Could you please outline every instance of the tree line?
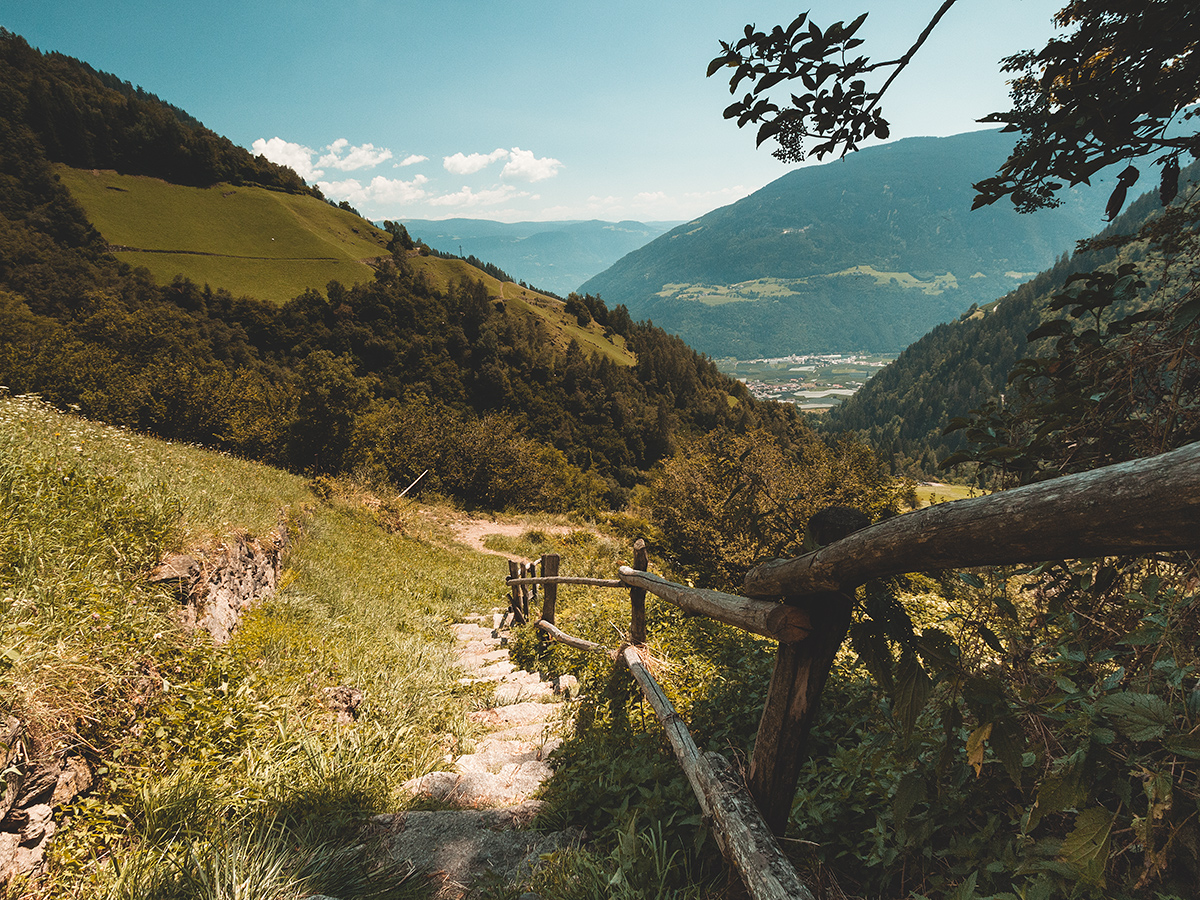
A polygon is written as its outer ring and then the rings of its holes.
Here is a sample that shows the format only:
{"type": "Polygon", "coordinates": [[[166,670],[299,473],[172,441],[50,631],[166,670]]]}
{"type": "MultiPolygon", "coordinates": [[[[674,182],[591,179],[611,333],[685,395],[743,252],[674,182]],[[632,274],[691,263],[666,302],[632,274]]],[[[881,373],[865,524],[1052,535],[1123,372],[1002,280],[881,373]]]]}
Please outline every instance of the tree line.
{"type": "Polygon", "coordinates": [[[257,185],[291,192],[320,194],[290,169],[251,154],[208,129],[190,115],[139,88],[64,54],[39,52],[19,36],[0,28],[0,115],[23,141],[35,140],[50,159],[78,168],[114,169],[122,173],[148,175],[185,185],[206,186],[219,182],[257,185]]]}

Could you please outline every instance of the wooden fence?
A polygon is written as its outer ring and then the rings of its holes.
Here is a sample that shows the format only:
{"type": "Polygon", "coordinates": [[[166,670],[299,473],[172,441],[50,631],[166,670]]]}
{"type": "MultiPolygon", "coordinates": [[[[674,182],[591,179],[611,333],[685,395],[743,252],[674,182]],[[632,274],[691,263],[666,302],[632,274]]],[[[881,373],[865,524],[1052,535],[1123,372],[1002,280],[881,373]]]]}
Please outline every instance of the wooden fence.
{"type": "Polygon", "coordinates": [[[676,584],[650,574],[644,542],[635,543],[634,567],[621,566],[616,580],[558,576],[559,557],[547,555],[537,565],[510,563],[511,613],[518,622],[527,622],[540,585],[544,602],[536,625],[553,638],[584,650],[605,651],[601,645],[565,634],[554,624],[558,584],[581,584],[630,590],[631,618],[627,642],[610,656],[630,671],[663,724],[672,747],[723,850],[754,900],[813,899],[774,839],[785,831],[818,698],[849,626],[855,588],[870,579],[911,572],[1196,549],[1200,547],[1200,442],[1165,454],[981,497],[933,506],[869,525],[865,515],[838,507],[815,514],[808,527],[818,549],[803,556],[764,563],[745,575],[744,597],[676,584]],[[747,783],[743,784],[720,754],[699,751],[686,728],[641,661],[645,642],[645,597],[648,592],[683,609],[779,641],[776,661],[759,725],[747,783]]]}

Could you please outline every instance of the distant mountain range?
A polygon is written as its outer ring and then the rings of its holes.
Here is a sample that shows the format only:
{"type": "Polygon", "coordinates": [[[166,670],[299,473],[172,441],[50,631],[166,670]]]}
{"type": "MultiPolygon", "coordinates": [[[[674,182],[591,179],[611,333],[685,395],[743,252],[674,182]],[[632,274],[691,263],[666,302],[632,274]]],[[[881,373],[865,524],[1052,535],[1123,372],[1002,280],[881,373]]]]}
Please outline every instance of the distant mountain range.
{"type": "Polygon", "coordinates": [[[506,223],[475,219],[458,218],[438,221],[407,218],[404,223],[411,236],[440,251],[466,256],[472,255],[499,267],[513,277],[535,287],[564,296],[623,257],[679,224],[675,222],[610,222],[594,220],[506,223]]]}
{"type": "Polygon", "coordinates": [[[1009,154],[1012,138],[997,131],[980,131],[942,138],[912,138],[860,151],[834,163],[797,169],[742,200],[672,229],[581,285],[580,291],[600,295],[608,305],[625,304],[635,319],[649,319],[711,356],[749,358],[791,353],[850,350],[898,351],[941,322],[954,319],[974,303],[988,303],[1042,270],[1098,228],[1110,186],[1099,184],[1063,192],[1061,207],[1021,216],[1005,203],[972,211],[973,183],[993,173],[1009,154]]]}

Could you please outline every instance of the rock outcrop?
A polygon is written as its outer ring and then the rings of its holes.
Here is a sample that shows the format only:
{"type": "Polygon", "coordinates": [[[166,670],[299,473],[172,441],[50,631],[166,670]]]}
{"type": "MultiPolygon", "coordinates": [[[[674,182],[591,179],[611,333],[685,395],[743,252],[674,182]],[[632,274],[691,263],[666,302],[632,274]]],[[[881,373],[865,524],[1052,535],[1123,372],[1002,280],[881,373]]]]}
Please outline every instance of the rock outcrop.
{"type": "MultiPolygon", "coordinates": [[[[0,889],[16,875],[35,873],[42,864],[47,845],[56,832],[53,812],[93,785],[93,773],[82,757],[58,752],[29,732],[28,724],[13,716],[0,724],[0,784],[0,889]]],[[[214,550],[170,555],[148,576],[151,583],[176,583],[181,601],[180,623],[188,629],[204,628],[218,645],[229,640],[246,608],[274,592],[278,584],[284,552],[288,544],[288,529],[284,523],[258,540],[248,534],[222,544],[214,550]]],[[[362,693],[345,688],[337,713],[351,720],[362,693]]]]}
{"type": "Polygon", "coordinates": [[[35,872],[41,866],[47,846],[57,829],[52,812],[92,786],[94,773],[80,756],[56,754],[28,731],[19,719],[10,716],[0,727],[0,748],[3,752],[3,795],[0,799],[0,887],[6,884],[16,875],[35,872]]]}
{"type": "Polygon", "coordinates": [[[289,541],[288,527],[283,522],[262,539],[247,535],[225,542],[212,551],[196,551],[192,554],[176,554],[166,557],[151,574],[150,581],[157,583],[176,582],[182,602],[181,619],[184,627],[206,629],[216,644],[227,643],[245,610],[255,602],[273,593],[277,587],[283,556],[289,541]]]}

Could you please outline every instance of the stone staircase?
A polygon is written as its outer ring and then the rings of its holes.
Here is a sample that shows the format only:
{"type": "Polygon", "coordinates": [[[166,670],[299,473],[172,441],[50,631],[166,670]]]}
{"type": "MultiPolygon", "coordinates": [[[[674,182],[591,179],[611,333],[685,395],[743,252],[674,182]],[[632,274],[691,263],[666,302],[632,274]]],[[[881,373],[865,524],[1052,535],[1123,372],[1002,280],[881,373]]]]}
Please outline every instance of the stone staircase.
{"type": "Polygon", "coordinates": [[[542,855],[577,840],[573,832],[539,833],[525,830],[540,805],[533,795],[552,772],[545,759],[560,743],[569,719],[566,702],[578,692],[575,680],[565,675],[555,686],[517,668],[510,662],[500,613],[451,625],[457,639],[456,651],[464,671],[462,684],[494,684],[494,706],[469,714],[484,732],[472,752],[454,757],[452,770],[433,772],[404,784],[412,794],[456,808],[376,816],[372,825],[383,832],[383,846],[393,862],[425,871],[437,882],[439,898],[462,898],[481,880],[504,883],[527,877],[542,855]]]}

